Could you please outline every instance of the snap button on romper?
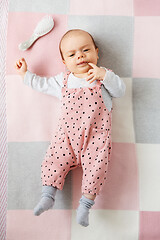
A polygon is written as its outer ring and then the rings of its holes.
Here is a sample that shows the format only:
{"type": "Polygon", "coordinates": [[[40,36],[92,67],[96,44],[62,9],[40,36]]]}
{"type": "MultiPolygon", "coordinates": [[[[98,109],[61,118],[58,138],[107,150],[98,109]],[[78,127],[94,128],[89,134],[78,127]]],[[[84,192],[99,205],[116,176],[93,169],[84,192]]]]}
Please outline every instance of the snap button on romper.
{"type": "Polygon", "coordinates": [[[101,90],[101,82],[99,81],[92,87],[77,88],[67,89],[67,83],[70,72],[66,72],[63,82],[64,86],[62,89],[62,105],[61,109],[62,115],[56,132],[49,146],[44,160],[42,163],[42,172],[41,176],[43,185],[53,186],[61,190],[62,190],[67,173],[71,170],[78,166],[82,167],[83,171],[82,186],[82,193],[98,195],[106,179],[108,163],[111,156],[111,111],[109,112],[103,101],[101,90]]]}

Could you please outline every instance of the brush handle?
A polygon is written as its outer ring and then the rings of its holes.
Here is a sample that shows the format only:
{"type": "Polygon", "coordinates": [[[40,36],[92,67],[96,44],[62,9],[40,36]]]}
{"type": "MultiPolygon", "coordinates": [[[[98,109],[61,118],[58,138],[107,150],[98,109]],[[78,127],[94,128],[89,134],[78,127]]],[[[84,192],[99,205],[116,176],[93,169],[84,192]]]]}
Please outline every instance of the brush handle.
{"type": "Polygon", "coordinates": [[[31,47],[31,45],[40,37],[38,35],[34,34],[28,39],[28,40],[24,42],[19,44],[19,46],[18,46],[20,50],[24,51],[31,47]]]}

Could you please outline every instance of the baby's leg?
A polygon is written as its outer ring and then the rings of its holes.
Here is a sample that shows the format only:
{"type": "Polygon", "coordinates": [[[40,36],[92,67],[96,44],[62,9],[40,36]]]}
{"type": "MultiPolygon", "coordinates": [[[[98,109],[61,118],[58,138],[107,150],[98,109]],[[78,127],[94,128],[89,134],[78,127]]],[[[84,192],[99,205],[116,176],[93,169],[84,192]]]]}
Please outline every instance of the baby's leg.
{"type": "Polygon", "coordinates": [[[63,142],[62,141],[61,137],[61,133],[60,133],[54,138],[48,148],[45,159],[44,160],[41,167],[42,171],[41,175],[43,187],[42,190],[42,196],[40,201],[37,205],[34,210],[34,214],[37,216],[44,212],[53,207],[54,203],[55,196],[57,189],[62,190],[65,181],[65,177],[72,167],[72,165],[76,165],[74,158],[73,151],[70,146],[68,141],[67,143],[68,138],[65,138],[63,142]],[[68,149],[68,152],[65,150],[68,149]]]}
{"type": "Polygon", "coordinates": [[[108,164],[108,143],[107,141],[103,148],[99,144],[97,148],[94,148],[89,145],[87,146],[89,146],[83,154],[82,165],[83,170],[82,187],[82,191],[83,195],[81,199],[80,200],[80,204],[77,210],[77,222],[83,226],[87,226],[89,225],[88,218],[89,214],[89,210],[94,204],[94,200],[96,195],[97,196],[101,190],[105,183],[106,179],[108,164]]]}
{"type": "Polygon", "coordinates": [[[36,207],[34,209],[34,215],[38,216],[45,211],[46,211],[52,208],[54,204],[55,200],[55,196],[56,194],[57,188],[50,186],[43,186],[42,189],[42,195],[40,200],[36,207]]]}
{"type": "Polygon", "coordinates": [[[88,194],[84,193],[83,195],[87,198],[91,200],[94,200],[96,197],[96,195],[88,194]]]}
{"type": "Polygon", "coordinates": [[[83,194],[79,202],[80,203],[78,208],[77,211],[77,223],[78,223],[83,226],[86,227],[89,225],[89,209],[93,206],[95,202],[91,199],[95,199],[95,196],[88,194],[85,194],[84,196],[83,194]],[[87,197],[85,196],[87,195],[87,197]]]}

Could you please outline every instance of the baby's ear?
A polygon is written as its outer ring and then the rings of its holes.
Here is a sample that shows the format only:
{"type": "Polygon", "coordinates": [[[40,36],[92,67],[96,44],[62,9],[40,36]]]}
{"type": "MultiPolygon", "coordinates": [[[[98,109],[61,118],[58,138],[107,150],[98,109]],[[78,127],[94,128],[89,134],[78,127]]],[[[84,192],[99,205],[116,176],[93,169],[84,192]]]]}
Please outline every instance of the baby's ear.
{"type": "Polygon", "coordinates": [[[97,47],[96,49],[97,55],[97,59],[99,59],[98,52],[99,54],[99,49],[97,47]]]}

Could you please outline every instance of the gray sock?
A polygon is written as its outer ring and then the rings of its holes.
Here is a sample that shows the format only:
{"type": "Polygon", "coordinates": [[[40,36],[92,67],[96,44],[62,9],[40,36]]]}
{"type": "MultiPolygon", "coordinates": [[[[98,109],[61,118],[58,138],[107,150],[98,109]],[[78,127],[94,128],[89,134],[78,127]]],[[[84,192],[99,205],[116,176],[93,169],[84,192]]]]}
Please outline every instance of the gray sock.
{"type": "Polygon", "coordinates": [[[93,206],[95,202],[93,200],[89,199],[84,196],[83,195],[79,202],[80,204],[77,210],[77,223],[78,223],[83,226],[86,227],[89,225],[89,209],[93,206]]]}
{"type": "Polygon", "coordinates": [[[55,200],[55,196],[56,194],[57,188],[50,186],[43,186],[42,189],[42,195],[40,200],[36,207],[34,209],[34,215],[38,216],[45,211],[46,211],[52,208],[54,204],[55,200]]]}

